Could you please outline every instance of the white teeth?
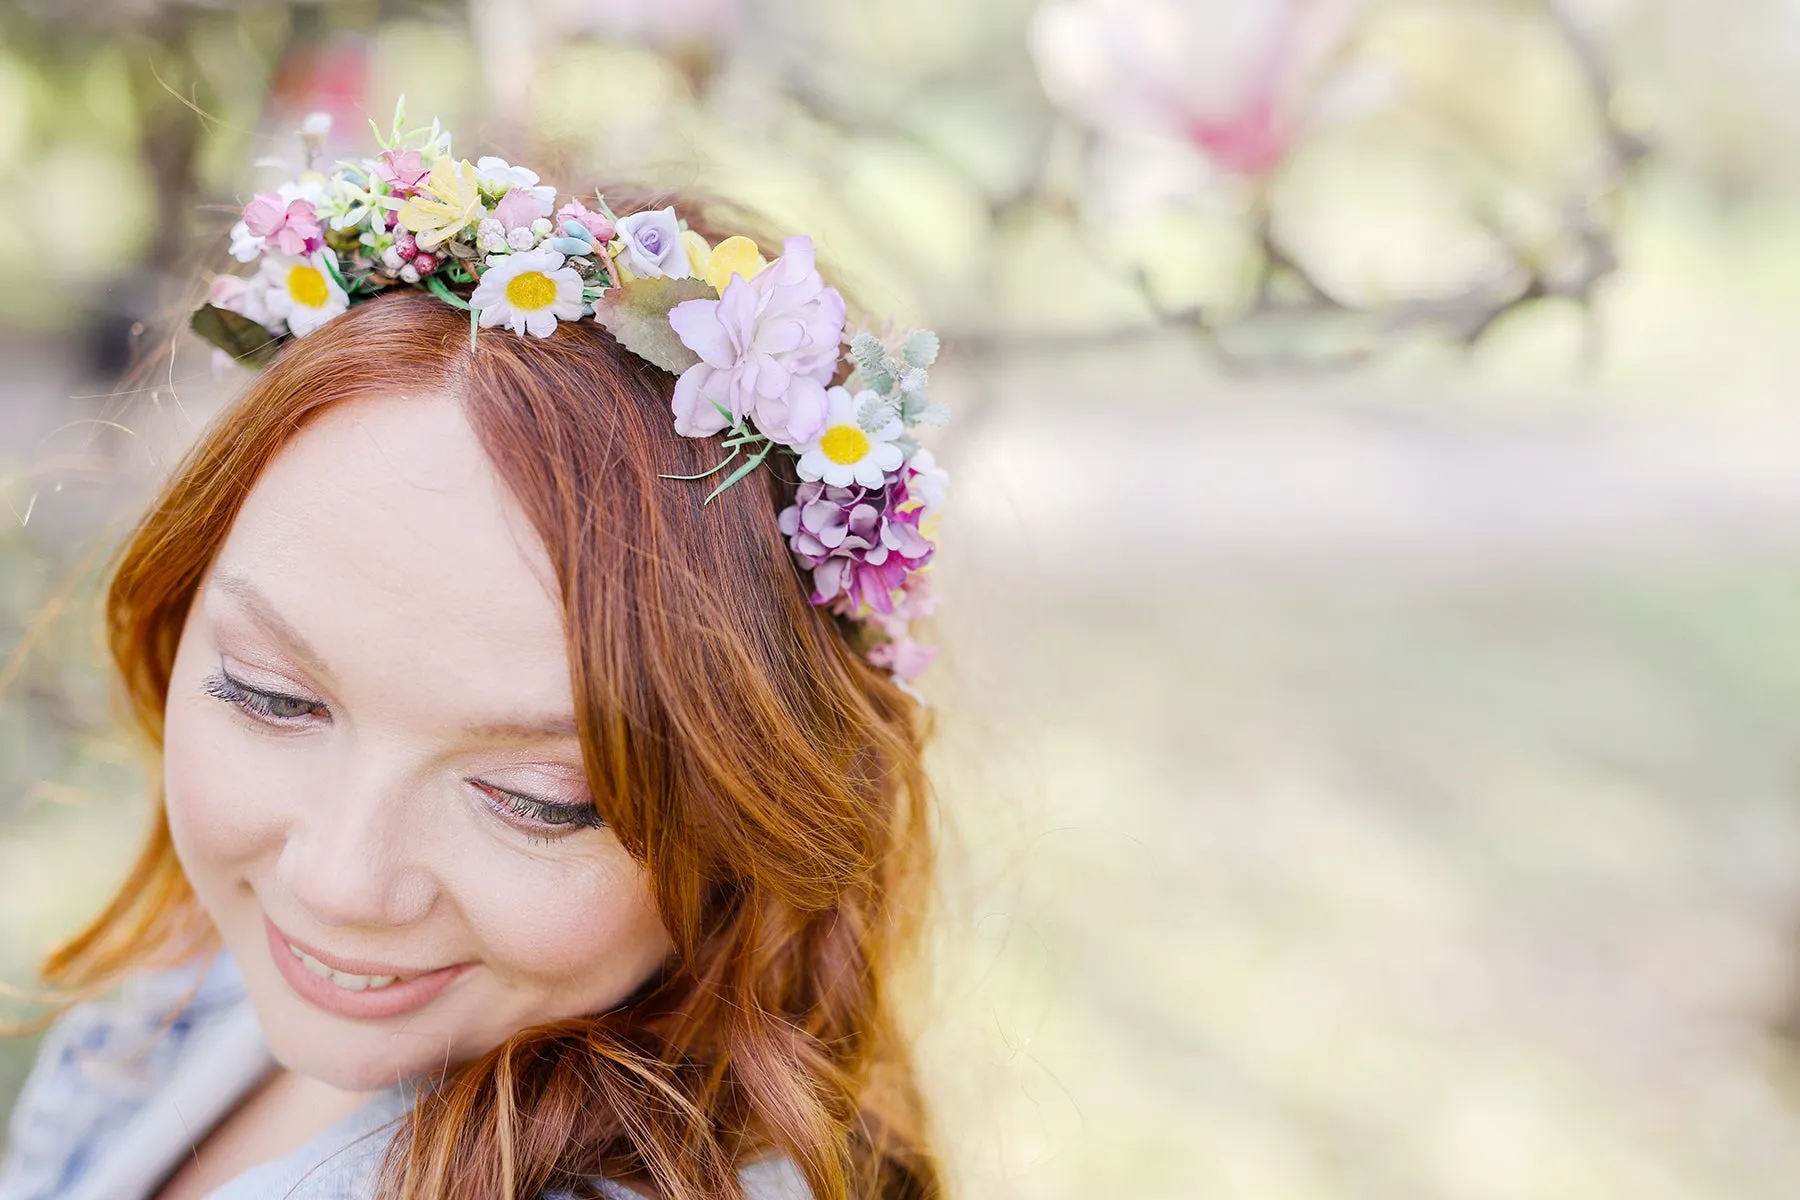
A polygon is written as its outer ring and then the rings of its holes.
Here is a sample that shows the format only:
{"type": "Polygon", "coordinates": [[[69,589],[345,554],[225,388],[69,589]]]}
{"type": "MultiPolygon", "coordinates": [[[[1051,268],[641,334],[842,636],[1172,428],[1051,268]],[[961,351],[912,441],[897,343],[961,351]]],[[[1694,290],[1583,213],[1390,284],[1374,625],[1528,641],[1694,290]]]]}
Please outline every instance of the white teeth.
{"type": "Polygon", "coordinates": [[[391,975],[360,975],[336,971],[290,944],[289,949],[307,971],[315,976],[328,979],[335,985],[346,990],[357,991],[380,989],[406,977],[391,975]]]}

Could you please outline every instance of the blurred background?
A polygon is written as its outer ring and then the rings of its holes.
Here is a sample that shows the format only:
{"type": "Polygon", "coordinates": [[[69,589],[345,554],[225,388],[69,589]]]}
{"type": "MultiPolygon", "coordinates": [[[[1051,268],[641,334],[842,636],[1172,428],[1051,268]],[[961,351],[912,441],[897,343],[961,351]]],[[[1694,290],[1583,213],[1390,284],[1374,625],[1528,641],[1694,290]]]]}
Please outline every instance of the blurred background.
{"type": "MultiPolygon", "coordinates": [[[[955,479],[939,566],[944,657],[924,679],[942,721],[934,759],[948,831],[941,929],[916,1023],[958,1196],[1244,1200],[1790,1197],[1800,1176],[1800,728],[1800,2],[1777,0],[604,0],[252,4],[13,0],[0,19],[0,546],[0,979],[17,985],[115,884],[145,824],[143,788],[99,663],[93,595],[105,558],[166,466],[242,380],[159,320],[215,268],[238,204],[277,180],[308,112],[330,112],[336,153],[363,153],[397,96],[454,127],[461,154],[498,153],[562,181],[590,177],[709,188],[812,235],[860,299],[944,335],[935,393],[957,414],[934,445],[955,479]]],[[[0,1041],[0,1112],[23,1079],[31,1043],[0,1041]]]]}

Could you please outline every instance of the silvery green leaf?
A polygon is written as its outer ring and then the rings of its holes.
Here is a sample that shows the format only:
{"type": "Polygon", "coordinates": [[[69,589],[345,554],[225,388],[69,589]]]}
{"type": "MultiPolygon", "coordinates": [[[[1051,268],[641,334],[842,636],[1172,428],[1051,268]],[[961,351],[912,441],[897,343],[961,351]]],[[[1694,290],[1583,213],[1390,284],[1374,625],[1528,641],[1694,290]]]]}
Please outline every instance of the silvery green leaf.
{"type": "Polygon", "coordinates": [[[936,334],[928,329],[918,329],[910,333],[904,341],[902,353],[906,363],[910,366],[920,368],[930,367],[937,359],[940,349],[940,343],[936,334]]]}
{"type": "Polygon", "coordinates": [[[902,391],[910,393],[916,393],[922,391],[928,383],[928,373],[924,368],[914,367],[906,370],[900,374],[899,385],[902,391]]]}
{"type": "Polygon", "coordinates": [[[917,414],[911,418],[911,423],[938,426],[946,424],[950,415],[949,409],[943,403],[931,402],[925,404],[917,414]]]}
{"type": "Polygon", "coordinates": [[[921,444],[910,434],[903,434],[894,439],[894,444],[900,448],[905,459],[909,460],[918,453],[921,444]]]}
{"type": "Polygon", "coordinates": [[[717,294],[710,285],[690,277],[641,277],[605,290],[594,303],[594,317],[626,348],[660,368],[678,374],[699,361],[698,356],[681,341],[669,322],[669,311],[678,304],[695,299],[717,299],[717,294]]]}
{"type": "Polygon", "coordinates": [[[879,338],[867,332],[856,334],[852,340],[850,348],[850,354],[854,362],[868,375],[872,376],[884,370],[886,353],[885,348],[879,338]]]}
{"type": "Polygon", "coordinates": [[[858,426],[866,432],[873,433],[883,428],[897,416],[894,406],[877,395],[870,393],[865,393],[857,413],[858,426]]]}
{"type": "Polygon", "coordinates": [[[897,381],[893,375],[884,369],[878,369],[866,374],[866,379],[869,389],[884,397],[888,396],[894,393],[897,381]]]}

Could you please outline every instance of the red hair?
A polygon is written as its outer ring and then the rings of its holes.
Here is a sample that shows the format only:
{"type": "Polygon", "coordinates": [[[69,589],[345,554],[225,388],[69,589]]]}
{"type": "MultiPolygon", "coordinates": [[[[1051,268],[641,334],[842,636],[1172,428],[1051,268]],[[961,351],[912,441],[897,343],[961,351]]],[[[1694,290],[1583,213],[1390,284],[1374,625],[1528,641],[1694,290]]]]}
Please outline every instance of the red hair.
{"type": "MultiPolygon", "coordinates": [[[[601,815],[646,870],[676,950],[669,964],[619,1010],[521,1031],[426,1091],[389,1151],[380,1194],[393,1200],[501,1200],[602,1175],[636,1182],[665,1197],[738,1197],[737,1167],[766,1150],[792,1155],[819,1200],[933,1198],[943,1192],[892,991],[896,971],[915,949],[933,858],[922,751],[930,726],[916,703],[856,653],[835,619],[811,604],[774,519],[795,485],[766,465],[703,506],[710,483],[658,478],[706,470],[719,448],[672,431],[672,377],[623,350],[593,322],[565,324],[545,340],[485,330],[472,351],[467,316],[419,291],[380,296],[289,344],[191,451],[126,544],[107,598],[110,647],[138,723],[159,748],[165,698],[180,631],[196,590],[261,470],[321,408],[356,396],[442,393],[458,397],[487,453],[549,550],[565,608],[570,668],[587,774],[601,815]]],[[[206,931],[160,815],[136,866],[108,909],[44,965],[48,982],[85,993],[151,963],[190,956],[206,931]]]]}

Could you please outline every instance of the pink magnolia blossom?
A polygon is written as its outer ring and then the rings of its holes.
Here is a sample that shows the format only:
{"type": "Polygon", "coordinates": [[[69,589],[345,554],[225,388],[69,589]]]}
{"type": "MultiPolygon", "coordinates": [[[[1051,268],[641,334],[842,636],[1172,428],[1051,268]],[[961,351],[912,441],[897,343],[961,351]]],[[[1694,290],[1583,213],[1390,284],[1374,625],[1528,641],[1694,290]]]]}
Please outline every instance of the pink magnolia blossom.
{"type": "Polygon", "coordinates": [[[243,221],[249,233],[261,241],[263,247],[293,257],[305,257],[317,252],[324,244],[324,229],[311,202],[304,199],[285,201],[275,193],[262,193],[254,196],[243,211],[243,221]]]}
{"type": "Polygon", "coordinates": [[[749,416],[757,431],[779,444],[795,446],[813,439],[823,427],[827,413],[826,388],[838,363],[846,314],[845,303],[837,290],[825,285],[815,266],[812,240],[801,235],[787,239],[783,254],[750,281],[734,275],[720,300],[695,299],[674,306],[668,320],[682,342],[702,359],[680,375],[673,398],[676,431],[687,437],[707,437],[749,416]]]}
{"type": "Polygon", "coordinates": [[[1286,159],[1297,139],[1317,121],[1327,91],[1341,92],[1344,78],[1326,70],[1362,7],[1359,0],[1053,0],[1038,11],[1031,28],[1031,45],[1043,83],[1053,99],[1091,124],[1118,133],[1160,132],[1184,140],[1225,171],[1251,176],[1265,175],[1286,159]]]}

